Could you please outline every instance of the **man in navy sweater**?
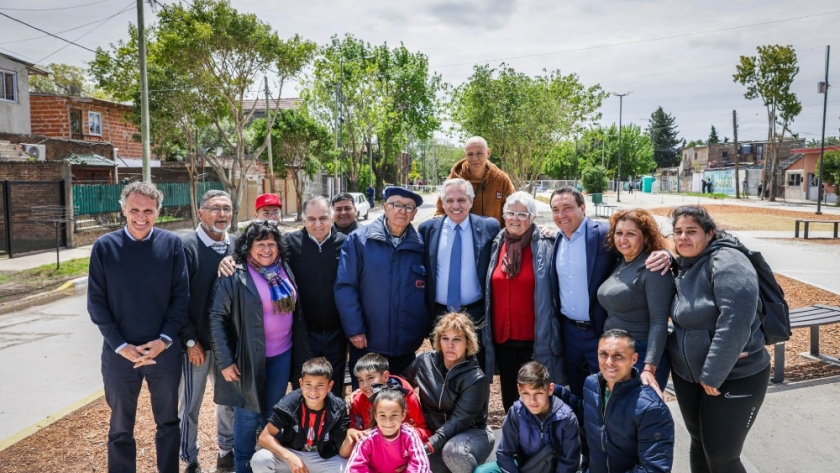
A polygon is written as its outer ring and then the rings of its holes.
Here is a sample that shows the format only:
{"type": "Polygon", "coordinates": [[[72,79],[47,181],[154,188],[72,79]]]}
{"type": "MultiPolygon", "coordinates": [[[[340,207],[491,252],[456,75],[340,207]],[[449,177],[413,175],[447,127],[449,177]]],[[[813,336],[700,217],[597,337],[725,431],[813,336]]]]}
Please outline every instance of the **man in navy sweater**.
{"type": "Polygon", "coordinates": [[[152,183],[136,182],[124,187],[120,201],[127,223],[124,228],[100,237],[93,246],[89,267],[88,310],[91,318],[103,335],[102,370],[106,402],[112,411],[108,439],[108,471],[136,472],[136,444],[133,433],[139,394],[144,378],[149,388],[153,413],[157,429],[155,437],[158,472],[178,472],[179,429],[178,406],[178,389],[181,373],[181,346],[173,343],[186,319],[189,299],[189,283],[181,240],[171,232],[153,228],[163,202],[163,195],[152,183]]]}

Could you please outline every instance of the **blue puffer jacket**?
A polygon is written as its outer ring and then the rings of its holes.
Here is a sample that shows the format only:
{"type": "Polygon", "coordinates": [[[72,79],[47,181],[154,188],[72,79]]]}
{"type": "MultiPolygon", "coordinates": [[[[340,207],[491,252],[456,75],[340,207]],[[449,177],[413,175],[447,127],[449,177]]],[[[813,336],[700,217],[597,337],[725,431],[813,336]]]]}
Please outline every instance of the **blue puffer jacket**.
{"type": "Polygon", "coordinates": [[[605,414],[602,414],[603,391],[606,383],[600,373],[589,376],[584,382],[584,429],[590,452],[589,473],[626,472],[670,472],[673,464],[674,424],[669,409],[652,388],[642,385],[635,367],[631,379],[622,383],[616,383],[608,401],[605,414]]]}
{"type": "Polygon", "coordinates": [[[497,463],[503,472],[518,472],[519,469],[514,462],[514,456],[518,457],[520,467],[543,447],[550,444],[558,451],[559,455],[556,473],[574,473],[578,470],[580,458],[580,445],[578,421],[571,408],[557,397],[552,396],[550,410],[544,421],[532,414],[519,400],[515,402],[506,415],[502,429],[502,437],[497,452],[497,463]]]}
{"type": "Polygon", "coordinates": [[[335,285],[335,300],[345,334],[348,338],[360,334],[366,334],[368,350],[387,356],[402,355],[415,352],[421,345],[428,332],[429,322],[425,299],[425,270],[423,260],[424,247],[422,238],[410,224],[404,239],[396,248],[392,243],[385,227],[384,215],[365,227],[361,227],[347,237],[342,247],[335,285]]]}

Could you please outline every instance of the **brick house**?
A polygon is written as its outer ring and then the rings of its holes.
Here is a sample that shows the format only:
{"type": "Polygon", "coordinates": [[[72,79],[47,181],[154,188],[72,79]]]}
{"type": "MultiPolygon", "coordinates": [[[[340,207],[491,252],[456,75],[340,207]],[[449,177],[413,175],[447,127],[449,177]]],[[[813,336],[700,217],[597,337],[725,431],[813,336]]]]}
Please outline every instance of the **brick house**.
{"type": "Polygon", "coordinates": [[[142,153],[142,148],[138,138],[139,130],[124,117],[132,111],[132,106],[94,98],[65,96],[50,94],[30,94],[32,134],[55,138],[111,143],[115,149],[115,154],[122,158],[135,159],[140,160],[142,153]]]}

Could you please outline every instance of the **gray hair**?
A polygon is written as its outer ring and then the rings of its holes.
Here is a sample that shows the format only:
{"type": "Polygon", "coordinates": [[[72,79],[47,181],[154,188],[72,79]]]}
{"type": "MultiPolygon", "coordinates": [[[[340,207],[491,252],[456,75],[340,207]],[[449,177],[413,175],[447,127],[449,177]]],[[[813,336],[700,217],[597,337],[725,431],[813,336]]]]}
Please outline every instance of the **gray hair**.
{"type": "Polygon", "coordinates": [[[536,202],[528,192],[518,191],[507,197],[503,208],[503,212],[508,211],[510,207],[511,207],[517,203],[519,203],[525,206],[532,218],[537,216],[537,209],[536,202]]]}
{"type": "Polygon", "coordinates": [[[440,200],[444,201],[447,189],[452,186],[460,186],[464,188],[467,195],[471,200],[474,200],[475,194],[472,184],[461,178],[453,178],[447,180],[441,185],[440,196],[440,200]]]}
{"type": "Polygon", "coordinates": [[[477,143],[481,144],[486,149],[488,148],[488,144],[487,142],[483,137],[479,136],[475,136],[468,138],[465,143],[464,148],[467,148],[470,144],[477,143]]]}
{"type": "Polygon", "coordinates": [[[231,199],[230,194],[222,190],[212,189],[205,192],[201,198],[199,208],[203,209],[206,205],[206,202],[212,199],[220,197],[224,197],[230,199],[231,199]]]}
{"type": "Polygon", "coordinates": [[[329,216],[332,219],[334,216],[334,208],[330,205],[330,201],[325,197],[319,195],[311,198],[303,202],[301,213],[304,219],[306,216],[306,210],[309,205],[315,203],[323,203],[327,207],[329,216]]]}
{"type": "Polygon", "coordinates": [[[136,181],[125,186],[122,191],[119,199],[120,207],[125,208],[127,197],[133,193],[139,194],[148,198],[156,200],[157,205],[157,210],[161,210],[164,198],[164,194],[159,190],[156,187],[153,183],[149,182],[136,181]]]}

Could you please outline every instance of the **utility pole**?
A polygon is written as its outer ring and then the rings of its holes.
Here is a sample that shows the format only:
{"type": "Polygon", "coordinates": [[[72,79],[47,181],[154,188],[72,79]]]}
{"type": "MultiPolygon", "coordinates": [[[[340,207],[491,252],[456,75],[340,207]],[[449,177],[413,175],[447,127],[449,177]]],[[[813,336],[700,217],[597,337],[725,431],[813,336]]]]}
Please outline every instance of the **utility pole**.
{"type": "Polygon", "coordinates": [[[141,133],[142,155],[142,176],[144,182],[151,182],[150,161],[150,129],[149,106],[148,102],[149,98],[147,78],[146,53],[144,18],[144,5],[143,0],[137,0],[138,30],[138,46],[140,73],[141,101],[141,133]]]}
{"type": "Polygon", "coordinates": [[[740,150],[738,139],[737,112],[733,109],[733,129],[735,152],[735,181],[736,199],[740,199],[740,181],[739,172],[740,150]]]}
{"type": "Polygon", "coordinates": [[[268,164],[270,176],[269,181],[269,193],[274,193],[275,183],[275,179],[273,161],[272,143],[271,136],[272,131],[271,112],[269,97],[269,89],[267,76],[264,76],[266,117],[267,135],[268,140],[267,144],[268,164]]]}
{"type": "Polygon", "coordinates": [[[825,137],[825,133],[826,115],[829,83],[828,79],[829,75],[830,44],[826,46],[825,69],[825,81],[819,85],[819,90],[824,96],[823,122],[822,125],[821,149],[819,162],[817,196],[817,206],[816,215],[821,215],[821,204],[823,196],[823,183],[824,161],[825,137]]]}

